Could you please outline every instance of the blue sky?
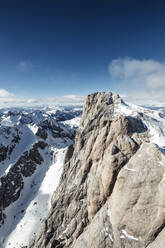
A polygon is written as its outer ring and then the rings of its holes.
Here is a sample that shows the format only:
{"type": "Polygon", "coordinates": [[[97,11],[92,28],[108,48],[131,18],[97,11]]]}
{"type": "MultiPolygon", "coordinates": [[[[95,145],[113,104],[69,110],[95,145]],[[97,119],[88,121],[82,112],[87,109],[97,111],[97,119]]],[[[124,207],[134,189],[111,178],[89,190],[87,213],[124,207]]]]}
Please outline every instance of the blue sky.
{"type": "Polygon", "coordinates": [[[116,91],[125,96],[144,99],[148,98],[163,98],[160,93],[165,92],[164,57],[165,59],[165,34],[164,30],[165,24],[165,5],[164,1],[156,0],[119,0],[115,1],[101,0],[74,0],[53,1],[37,0],[17,0],[13,1],[9,0],[2,0],[0,6],[0,97],[5,99],[14,97],[18,99],[40,99],[57,96],[72,95],[86,95],[95,91],[116,91]],[[131,70],[133,64],[135,65],[130,78],[126,72],[131,70]],[[117,67],[118,74],[114,73],[117,67]],[[148,81],[152,77],[151,83],[148,81]],[[148,71],[147,67],[151,67],[148,71]]]}

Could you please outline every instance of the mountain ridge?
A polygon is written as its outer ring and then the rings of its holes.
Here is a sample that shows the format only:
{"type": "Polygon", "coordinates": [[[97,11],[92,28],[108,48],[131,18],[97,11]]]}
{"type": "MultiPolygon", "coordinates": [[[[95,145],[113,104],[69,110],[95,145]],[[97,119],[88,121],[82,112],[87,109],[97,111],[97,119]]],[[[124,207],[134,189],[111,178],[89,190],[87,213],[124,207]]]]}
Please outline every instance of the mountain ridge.
{"type": "MultiPolygon", "coordinates": [[[[84,247],[95,248],[104,248],[108,247],[117,248],[163,248],[164,218],[164,196],[165,190],[164,185],[165,163],[165,115],[164,110],[152,110],[124,102],[118,94],[110,92],[96,92],[88,96],[84,105],[81,120],[76,109],[69,114],[68,110],[59,112],[52,110],[29,112],[20,118],[18,112],[14,118],[15,113],[7,112],[1,116],[0,124],[0,130],[6,130],[6,141],[4,136],[2,145],[11,144],[11,149],[0,149],[5,162],[1,161],[1,169],[6,173],[2,177],[7,176],[10,171],[15,170],[13,166],[16,163],[20,171],[31,176],[23,180],[25,192],[9,207],[10,212],[4,212],[9,223],[14,218],[18,222],[16,227],[13,221],[12,232],[7,234],[9,225],[2,232],[3,224],[0,230],[2,248],[20,248],[24,247],[33,248],[80,248],[84,247]],[[28,206],[21,204],[21,197],[29,199],[28,206]],[[13,208],[18,201],[17,215],[14,215],[13,208]],[[27,198],[28,187],[31,191],[33,197],[27,198]],[[20,150],[22,142],[27,141],[24,149],[20,150]],[[13,161],[10,167],[5,168],[5,164],[10,165],[9,161],[13,161]],[[50,206],[50,194],[52,196],[50,206]],[[32,239],[29,245],[27,243],[32,239]]],[[[1,192],[3,206],[4,204],[4,193],[1,192]]],[[[9,193],[16,187],[12,184],[9,193]]],[[[10,176],[12,182],[14,175],[10,176]]]]}
{"type": "Polygon", "coordinates": [[[72,155],[66,161],[59,185],[52,197],[52,206],[47,217],[43,222],[34,240],[31,241],[29,248],[43,248],[47,247],[52,248],[70,247],[77,248],[87,247],[91,248],[104,248],[108,247],[119,248],[135,248],[150,247],[155,239],[164,227],[164,209],[161,207],[163,203],[164,182],[165,160],[162,143],[164,145],[164,117],[158,116],[158,112],[154,112],[150,110],[135,107],[125,104],[117,94],[111,93],[104,93],[98,92],[88,96],[84,107],[79,128],[76,135],[74,149],[71,150],[72,155]],[[163,137],[161,142],[156,145],[152,144],[159,140],[156,135],[163,137]],[[161,118],[159,125],[156,120],[161,118]],[[154,193],[152,196],[152,189],[154,185],[154,193]]]}

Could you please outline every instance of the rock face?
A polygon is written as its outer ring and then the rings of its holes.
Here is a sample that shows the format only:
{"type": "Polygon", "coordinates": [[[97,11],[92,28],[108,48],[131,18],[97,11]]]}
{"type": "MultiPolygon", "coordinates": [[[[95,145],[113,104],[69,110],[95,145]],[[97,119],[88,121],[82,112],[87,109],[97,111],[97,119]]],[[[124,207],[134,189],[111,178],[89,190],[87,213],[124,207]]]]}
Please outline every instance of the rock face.
{"type": "Polygon", "coordinates": [[[37,235],[30,243],[29,248],[60,248],[64,247],[83,248],[105,248],[109,247],[116,248],[151,248],[164,247],[165,241],[164,235],[165,229],[165,156],[157,147],[149,142],[148,128],[143,122],[140,114],[135,117],[118,113],[119,105],[126,105],[117,94],[107,93],[95,93],[88,96],[84,108],[80,126],[77,132],[75,140],[75,145],[69,147],[66,155],[64,169],[59,185],[52,198],[52,207],[47,217],[43,222],[37,235]]]}

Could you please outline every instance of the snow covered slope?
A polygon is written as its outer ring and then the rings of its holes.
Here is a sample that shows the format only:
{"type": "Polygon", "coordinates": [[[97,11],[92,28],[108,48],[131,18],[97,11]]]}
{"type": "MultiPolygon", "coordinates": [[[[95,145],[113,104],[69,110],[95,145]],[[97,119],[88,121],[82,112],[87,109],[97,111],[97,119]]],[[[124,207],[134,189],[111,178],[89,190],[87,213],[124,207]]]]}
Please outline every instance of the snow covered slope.
{"type": "Polygon", "coordinates": [[[142,121],[147,128],[148,130],[148,142],[154,143],[155,144],[162,149],[162,152],[165,148],[165,109],[162,108],[162,109],[153,110],[148,108],[137,106],[133,104],[121,102],[115,109],[116,115],[121,114],[128,116],[135,117],[142,121]]]}
{"type": "Polygon", "coordinates": [[[43,219],[47,214],[50,207],[50,201],[52,193],[57,187],[62,170],[63,161],[66,148],[74,142],[75,129],[78,125],[81,109],[68,107],[66,108],[50,109],[40,110],[2,111],[0,118],[0,248],[13,247],[19,248],[27,245],[35,233],[43,219]]]}
{"type": "MultiPolygon", "coordinates": [[[[3,232],[5,240],[3,243],[3,247],[21,247],[27,245],[38,229],[43,219],[47,214],[50,207],[50,203],[51,197],[58,184],[59,180],[62,170],[63,161],[66,148],[57,149],[55,148],[51,151],[53,151],[53,160],[51,165],[46,163],[44,164],[42,169],[38,170],[33,176],[30,181],[31,183],[29,189],[29,180],[27,180],[22,193],[18,201],[6,210],[6,214],[10,220],[4,227],[3,232]],[[9,229],[11,233],[5,239],[5,234],[9,232],[9,229]],[[13,219],[13,208],[15,211],[14,221],[13,219]]],[[[49,160],[50,159],[45,156],[45,159],[49,160]]]]}

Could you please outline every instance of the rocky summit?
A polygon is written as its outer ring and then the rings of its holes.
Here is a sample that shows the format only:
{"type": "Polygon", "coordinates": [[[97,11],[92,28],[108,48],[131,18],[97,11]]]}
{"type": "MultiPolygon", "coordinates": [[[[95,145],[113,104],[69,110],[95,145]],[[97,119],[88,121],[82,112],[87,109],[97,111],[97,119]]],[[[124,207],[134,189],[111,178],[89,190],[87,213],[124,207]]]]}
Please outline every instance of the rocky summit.
{"type": "Polygon", "coordinates": [[[165,248],[165,161],[164,148],[165,116],[163,110],[160,112],[138,107],[124,103],[122,99],[117,94],[111,93],[102,93],[100,92],[89,95],[86,100],[83,111],[79,128],[77,130],[74,145],[70,145],[65,155],[63,170],[59,183],[51,199],[51,208],[48,215],[43,221],[35,237],[30,243],[28,248],[108,248],[165,248]]]}

